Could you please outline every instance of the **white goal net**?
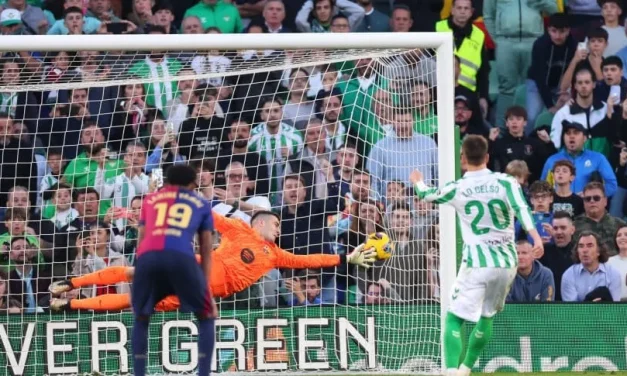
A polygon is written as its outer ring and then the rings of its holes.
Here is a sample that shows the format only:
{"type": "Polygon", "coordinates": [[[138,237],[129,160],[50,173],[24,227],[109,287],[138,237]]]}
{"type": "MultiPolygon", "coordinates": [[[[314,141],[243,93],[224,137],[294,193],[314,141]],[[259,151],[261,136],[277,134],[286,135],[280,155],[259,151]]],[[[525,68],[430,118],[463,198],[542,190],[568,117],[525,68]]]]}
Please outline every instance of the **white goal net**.
{"type": "MultiPolygon", "coordinates": [[[[441,295],[455,271],[454,217],[448,211],[417,201],[408,179],[412,169],[420,169],[432,186],[454,177],[452,102],[452,52],[448,38],[428,34],[363,36],[271,36],[234,39],[226,36],[153,36],[85,39],[14,37],[0,40],[3,56],[0,62],[0,271],[0,376],[58,374],[132,374],[131,345],[132,313],[128,305],[129,284],[120,279],[109,285],[93,285],[95,272],[134,266],[139,213],[144,195],[153,190],[172,164],[188,164],[197,168],[199,192],[212,202],[214,213],[249,222],[255,210],[273,210],[281,216],[280,247],[297,255],[346,254],[365,241],[369,233],[384,232],[392,239],[392,257],[367,270],[351,267],[294,270],[269,267],[263,279],[233,295],[219,299],[214,368],[217,372],[281,371],[438,373],[441,365],[441,295]],[[54,298],[47,290],[51,282],[78,277],[83,286],[54,298]],[[60,313],[49,307],[53,298],[60,299],[60,313]]],[[[197,330],[192,316],[177,312],[175,306],[164,306],[151,318],[148,372],[155,375],[193,373],[198,363],[197,330]]]]}

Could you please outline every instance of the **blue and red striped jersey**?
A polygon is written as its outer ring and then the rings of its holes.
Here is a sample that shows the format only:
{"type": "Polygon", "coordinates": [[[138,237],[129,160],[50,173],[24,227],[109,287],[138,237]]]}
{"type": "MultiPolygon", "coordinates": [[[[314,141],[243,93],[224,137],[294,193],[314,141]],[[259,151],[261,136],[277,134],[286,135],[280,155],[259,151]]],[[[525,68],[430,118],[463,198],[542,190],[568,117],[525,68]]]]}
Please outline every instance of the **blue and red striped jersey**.
{"type": "Polygon", "coordinates": [[[205,231],[213,231],[213,220],[210,203],[195,192],[179,187],[167,186],[147,196],[142,205],[140,220],[140,225],[144,227],[144,235],[137,251],[138,257],[147,252],[169,250],[194,255],[194,238],[196,234],[205,231]]]}

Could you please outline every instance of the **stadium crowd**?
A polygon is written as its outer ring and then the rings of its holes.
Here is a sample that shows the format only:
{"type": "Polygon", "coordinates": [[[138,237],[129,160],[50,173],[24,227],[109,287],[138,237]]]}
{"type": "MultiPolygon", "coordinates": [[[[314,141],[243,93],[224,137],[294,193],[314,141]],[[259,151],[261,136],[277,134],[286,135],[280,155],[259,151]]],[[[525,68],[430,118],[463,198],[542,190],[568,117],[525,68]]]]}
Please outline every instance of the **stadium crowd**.
{"type": "MultiPolygon", "coordinates": [[[[143,195],[157,189],[164,170],[177,163],[191,163],[198,171],[198,191],[212,202],[214,212],[248,222],[254,210],[272,209],[282,216],[279,246],[296,254],[347,253],[366,240],[367,234],[384,231],[390,235],[394,256],[369,270],[273,270],[252,287],[220,302],[223,307],[247,308],[326,304],[424,303],[438,300],[439,230],[436,209],[416,196],[408,180],[411,169],[420,168],[432,185],[438,182],[435,50],[417,49],[382,59],[363,58],[339,63],[289,65],[296,61],[324,61],[324,56],[298,50],[164,52],[66,51],[51,53],[20,51],[3,54],[0,66],[0,206],[0,312],[31,313],[48,309],[50,282],[115,266],[133,265],[143,195]],[[130,83],[115,87],[94,83],[128,77],[130,83]],[[54,89],[18,90],[20,84],[54,89]],[[272,70],[244,71],[260,63],[272,70]]],[[[621,13],[627,4],[620,0],[519,0],[518,5],[494,0],[199,0],[156,1],[146,0],[5,0],[0,13],[1,35],[155,34],[332,32],[336,33],[432,31],[453,32],[456,48],[455,121],[462,135],[481,134],[489,140],[491,169],[514,175],[521,183],[546,244],[545,256],[534,261],[526,236],[517,226],[519,272],[508,300],[517,302],[627,300],[627,171],[627,132],[622,129],[627,117],[627,34],[621,13]]],[[[128,283],[111,286],[96,286],[63,294],[68,299],[129,292],[128,283]]]]}

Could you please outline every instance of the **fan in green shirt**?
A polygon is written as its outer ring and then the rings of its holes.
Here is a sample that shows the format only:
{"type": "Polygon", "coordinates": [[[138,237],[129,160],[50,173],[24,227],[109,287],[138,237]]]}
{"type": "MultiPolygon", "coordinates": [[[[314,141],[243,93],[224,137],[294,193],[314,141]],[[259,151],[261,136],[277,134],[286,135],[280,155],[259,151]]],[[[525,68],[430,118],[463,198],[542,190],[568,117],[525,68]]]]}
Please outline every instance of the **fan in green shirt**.
{"type": "Polygon", "coordinates": [[[200,0],[198,4],[188,9],[184,15],[184,17],[195,16],[199,18],[204,29],[206,30],[211,27],[217,28],[223,33],[239,33],[243,31],[243,25],[239,11],[236,6],[226,3],[222,0],[200,0]]]}
{"type": "Polygon", "coordinates": [[[39,251],[41,243],[38,237],[28,232],[27,227],[27,212],[22,208],[8,208],[6,212],[4,222],[7,232],[0,234],[0,268],[8,272],[13,269],[13,265],[10,259],[11,242],[14,237],[24,237],[29,244],[33,249],[38,250],[37,255],[37,263],[44,262],[43,255],[39,251]]]}

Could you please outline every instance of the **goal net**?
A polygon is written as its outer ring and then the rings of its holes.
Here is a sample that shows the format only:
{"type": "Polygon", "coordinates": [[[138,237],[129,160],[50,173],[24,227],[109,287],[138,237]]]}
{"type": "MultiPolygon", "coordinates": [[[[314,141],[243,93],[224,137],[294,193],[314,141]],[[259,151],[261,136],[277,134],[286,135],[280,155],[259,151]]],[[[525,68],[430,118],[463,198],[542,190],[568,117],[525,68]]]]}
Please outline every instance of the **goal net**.
{"type": "MultiPolygon", "coordinates": [[[[452,112],[453,69],[450,37],[434,34],[338,35],[244,35],[85,37],[5,37],[1,40],[0,125],[1,156],[0,193],[2,247],[0,255],[0,376],[58,374],[132,374],[131,335],[133,318],[128,303],[129,284],[119,278],[109,285],[86,285],[56,297],[47,292],[51,282],[89,274],[113,266],[133,267],[137,245],[138,217],[144,195],[158,188],[171,165],[189,164],[198,170],[198,192],[212,202],[214,213],[248,222],[256,210],[273,210],[281,216],[279,246],[294,255],[347,254],[375,232],[389,235],[392,256],[367,270],[351,266],[317,269],[290,269],[239,250],[230,255],[243,264],[261,261],[269,266],[264,276],[244,290],[219,299],[214,370],[218,372],[300,371],[337,372],[437,373],[441,368],[440,320],[447,290],[455,270],[455,221],[451,211],[417,201],[408,179],[411,171],[419,168],[432,186],[453,179],[455,165],[452,112]]],[[[193,317],[169,307],[151,317],[148,372],[155,375],[193,373],[198,363],[197,330],[193,317]]]]}

